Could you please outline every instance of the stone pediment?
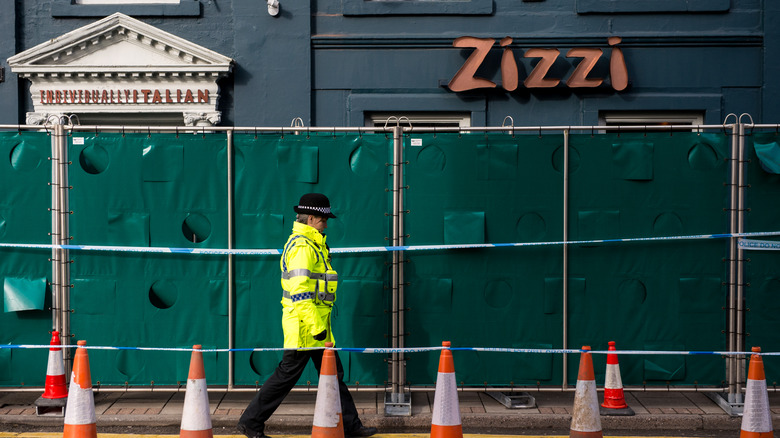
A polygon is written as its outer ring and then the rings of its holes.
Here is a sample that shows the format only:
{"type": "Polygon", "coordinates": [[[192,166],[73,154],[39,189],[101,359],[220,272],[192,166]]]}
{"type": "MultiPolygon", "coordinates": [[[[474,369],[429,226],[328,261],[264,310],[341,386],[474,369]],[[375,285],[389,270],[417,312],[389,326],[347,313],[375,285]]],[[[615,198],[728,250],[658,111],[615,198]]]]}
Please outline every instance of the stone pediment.
{"type": "Polygon", "coordinates": [[[158,74],[172,72],[227,73],[231,70],[232,59],[120,13],[116,13],[101,20],[70,32],[20,53],[8,59],[11,70],[25,76],[37,73],[117,73],[121,72],[132,73],[154,72],[158,74]]]}
{"type": "Polygon", "coordinates": [[[60,36],[11,57],[8,61],[11,71],[31,81],[30,94],[36,112],[28,114],[28,124],[55,114],[117,113],[181,113],[185,124],[211,125],[219,122],[221,115],[217,108],[219,93],[217,80],[231,71],[233,60],[218,53],[120,13],[116,13],[103,19],[60,36]]]}

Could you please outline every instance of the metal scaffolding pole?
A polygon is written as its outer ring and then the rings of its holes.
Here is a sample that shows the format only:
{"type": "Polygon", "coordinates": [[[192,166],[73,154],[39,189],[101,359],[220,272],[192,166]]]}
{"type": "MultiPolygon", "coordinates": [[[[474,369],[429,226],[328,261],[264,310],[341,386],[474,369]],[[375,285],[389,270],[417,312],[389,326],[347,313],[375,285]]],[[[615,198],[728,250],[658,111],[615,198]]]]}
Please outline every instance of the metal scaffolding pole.
{"type": "MultiPolygon", "coordinates": [[[[562,241],[564,242],[562,246],[563,251],[562,258],[563,270],[562,275],[563,279],[562,324],[563,339],[562,340],[562,348],[567,350],[568,346],[568,259],[568,228],[569,174],[569,130],[563,131],[564,139],[564,144],[563,149],[564,153],[563,164],[563,232],[562,241]]],[[[568,355],[564,354],[562,358],[562,389],[568,388],[567,377],[568,370],[567,359],[568,355]]]]}
{"type": "MultiPolygon", "coordinates": [[[[70,217],[69,190],[70,190],[68,169],[70,164],[68,153],[67,135],[63,125],[57,125],[60,131],[58,136],[60,149],[59,195],[60,232],[60,245],[70,245],[70,237],[69,224],[70,217]]],[[[62,334],[61,338],[64,345],[69,345],[72,336],[70,330],[70,297],[71,283],[69,250],[62,248],[59,256],[61,276],[60,281],[62,334]]],[[[64,359],[66,370],[70,370],[72,366],[73,351],[65,348],[64,359]]]]}
{"type": "MultiPolygon", "coordinates": [[[[234,299],[235,293],[234,286],[235,278],[234,257],[231,253],[228,257],[228,345],[230,351],[228,355],[228,390],[233,389],[235,378],[235,352],[231,350],[235,349],[235,324],[234,299]]],[[[226,132],[227,142],[227,185],[228,241],[228,249],[234,249],[234,192],[233,173],[234,169],[233,156],[233,131],[231,130],[226,132]]]]}
{"type": "MultiPolygon", "coordinates": [[[[403,223],[402,214],[404,209],[402,192],[403,180],[403,127],[396,125],[393,129],[393,161],[392,165],[393,181],[392,240],[392,246],[398,246],[403,244],[403,223]]],[[[390,384],[391,392],[385,395],[385,415],[392,416],[411,416],[411,393],[404,391],[405,373],[404,354],[395,352],[391,354],[390,373],[390,384]]],[[[403,348],[404,342],[403,305],[403,254],[399,251],[393,251],[392,260],[391,286],[392,292],[391,327],[391,348],[403,348]]]]}
{"type": "MultiPolygon", "coordinates": [[[[58,118],[52,126],[52,183],[52,198],[51,202],[52,224],[51,234],[52,238],[52,280],[51,285],[53,318],[52,329],[60,332],[61,341],[63,345],[71,345],[69,292],[71,287],[70,280],[70,267],[69,250],[57,246],[68,245],[70,240],[69,229],[69,218],[70,214],[68,193],[69,189],[68,166],[67,135],[60,119],[58,118]]],[[[71,368],[72,354],[71,350],[67,348],[62,351],[66,371],[71,368]]]]}
{"type": "MultiPolygon", "coordinates": [[[[736,316],[735,321],[736,328],[735,337],[735,351],[745,351],[744,342],[744,291],[745,282],[744,277],[744,250],[737,245],[736,260],[737,265],[736,272],[736,308],[735,312],[736,316]]],[[[746,170],[745,167],[746,160],[745,155],[745,123],[738,123],[739,134],[738,137],[738,185],[737,232],[744,233],[745,211],[746,170]]],[[[743,398],[742,389],[745,383],[745,360],[742,358],[736,358],[736,375],[735,390],[737,403],[743,403],[743,398]]]]}
{"type": "Polygon", "coordinates": [[[52,248],[50,261],[52,274],[50,285],[52,298],[52,330],[62,332],[60,293],[59,287],[61,274],[59,260],[59,252],[56,247],[59,243],[59,237],[60,229],[59,198],[60,192],[59,188],[60,154],[59,140],[62,130],[61,126],[55,124],[53,136],[51,134],[51,178],[49,184],[51,188],[51,204],[50,208],[51,218],[51,227],[50,232],[52,248]]]}

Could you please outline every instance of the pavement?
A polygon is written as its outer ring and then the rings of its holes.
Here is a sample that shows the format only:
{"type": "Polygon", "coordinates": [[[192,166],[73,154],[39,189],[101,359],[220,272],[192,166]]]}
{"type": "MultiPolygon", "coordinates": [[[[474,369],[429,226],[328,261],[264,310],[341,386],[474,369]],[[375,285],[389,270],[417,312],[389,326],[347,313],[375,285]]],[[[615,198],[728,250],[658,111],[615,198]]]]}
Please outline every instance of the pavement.
{"type": "MultiPolygon", "coordinates": [[[[605,435],[624,435],[642,431],[657,434],[669,433],[689,436],[706,434],[712,431],[732,431],[737,435],[741,426],[741,417],[730,415],[703,392],[669,391],[625,391],[626,402],[635,412],[635,416],[601,416],[602,428],[605,435]]],[[[484,392],[459,391],[459,405],[464,433],[523,435],[531,433],[545,435],[568,435],[574,403],[574,391],[528,391],[535,399],[535,406],[530,408],[508,408],[484,392]]],[[[94,391],[98,432],[150,430],[178,433],[181,422],[185,390],[174,391],[94,391]]],[[[430,433],[434,392],[412,392],[411,416],[385,416],[385,392],[351,390],[364,425],[379,427],[380,433],[430,433]]],[[[64,420],[62,416],[36,414],[35,402],[43,392],[0,392],[0,431],[61,431],[64,420]]],[[[303,392],[291,392],[265,426],[268,434],[306,434],[311,432],[316,394],[314,390],[303,392]]],[[[255,391],[231,391],[209,388],[209,398],[214,434],[236,434],[235,424],[253,396],[255,391]]],[[[780,393],[769,392],[770,409],[775,431],[780,425],[780,393]]]]}

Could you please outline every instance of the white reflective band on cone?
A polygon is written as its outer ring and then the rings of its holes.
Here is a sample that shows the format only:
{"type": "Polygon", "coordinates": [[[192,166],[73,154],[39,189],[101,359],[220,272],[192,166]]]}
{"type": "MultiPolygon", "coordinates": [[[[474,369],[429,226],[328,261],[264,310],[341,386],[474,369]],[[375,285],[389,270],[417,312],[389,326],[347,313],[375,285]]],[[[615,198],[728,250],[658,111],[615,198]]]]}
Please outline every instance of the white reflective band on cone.
{"type": "Polygon", "coordinates": [[[461,421],[458,400],[457,387],[455,373],[438,373],[435,391],[435,396],[431,422],[435,425],[446,426],[456,426],[461,425],[461,421]]]}
{"type": "Polygon", "coordinates": [[[332,428],[338,427],[341,412],[338,381],[336,375],[321,375],[316,398],[315,407],[316,407],[313,420],[313,425],[317,427],[332,428]]]}
{"type": "Polygon", "coordinates": [[[763,433],[772,431],[772,422],[769,408],[767,386],[765,380],[758,380],[748,379],[747,384],[746,397],[743,408],[742,431],[763,433]]]}
{"type": "Polygon", "coordinates": [[[184,402],[184,406],[181,425],[181,430],[195,431],[212,429],[212,425],[210,417],[206,379],[188,379],[184,402]]]}
{"type": "Polygon", "coordinates": [[[600,432],[602,429],[600,421],[600,414],[598,406],[597,389],[595,381],[591,380],[578,380],[576,387],[574,411],[572,415],[573,419],[571,429],[581,432],[600,432]]]}
{"type": "Polygon", "coordinates": [[[605,382],[605,389],[623,389],[622,381],[619,370],[619,365],[613,364],[607,364],[605,382]]]}
{"type": "Polygon", "coordinates": [[[49,354],[47,369],[47,375],[52,376],[65,374],[63,361],[62,350],[58,351],[50,351],[49,354]]]}
{"type": "Polygon", "coordinates": [[[96,417],[94,407],[94,397],[92,388],[82,388],[79,384],[75,383],[75,375],[72,373],[66,407],[64,423],[72,425],[96,424],[96,417]]]}

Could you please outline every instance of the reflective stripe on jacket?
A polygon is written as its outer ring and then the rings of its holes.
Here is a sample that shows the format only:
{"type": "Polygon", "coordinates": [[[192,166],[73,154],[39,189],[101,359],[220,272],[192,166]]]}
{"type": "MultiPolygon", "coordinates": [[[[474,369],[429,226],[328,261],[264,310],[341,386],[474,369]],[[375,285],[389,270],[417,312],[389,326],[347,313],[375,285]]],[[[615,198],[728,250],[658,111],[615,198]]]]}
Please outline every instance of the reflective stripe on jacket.
{"type": "Polygon", "coordinates": [[[327,342],[335,342],[332,335],[330,320],[331,307],[336,298],[335,292],[329,293],[324,286],[328,280],[337,282],[337,274],[331,269],[329,252],[325,236],[309,225],[297,222],[293,223],[293,231],[286,244],[280,262],[282,274],[281,283],[283,291],[282,303],[283,309],[282,323],[284,334],[284,348],[322,347],[327,342]],[[312,337],[327,329],[327,338],[322,341],[317,341],[312,337]]]}

